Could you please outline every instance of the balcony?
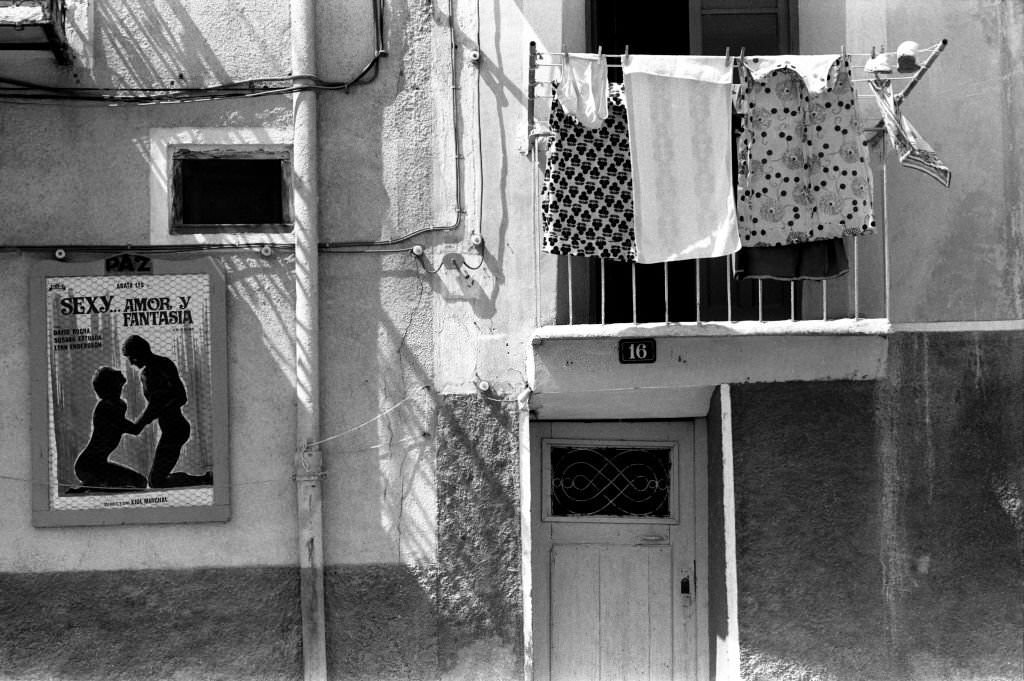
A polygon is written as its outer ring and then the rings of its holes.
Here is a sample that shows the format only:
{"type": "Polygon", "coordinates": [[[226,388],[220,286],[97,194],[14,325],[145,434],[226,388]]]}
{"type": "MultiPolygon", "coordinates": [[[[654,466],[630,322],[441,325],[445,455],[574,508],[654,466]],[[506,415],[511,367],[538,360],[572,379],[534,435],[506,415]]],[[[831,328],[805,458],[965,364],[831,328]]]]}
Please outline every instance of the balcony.
{"type": "Polygon", "coordinates": [[[0,0],[0,50],[9,51],[43,50],[52,52],[58,63],[62,65],[69,65],[71,61],[67,48],[65,33],[65,0],[0,0]]]}

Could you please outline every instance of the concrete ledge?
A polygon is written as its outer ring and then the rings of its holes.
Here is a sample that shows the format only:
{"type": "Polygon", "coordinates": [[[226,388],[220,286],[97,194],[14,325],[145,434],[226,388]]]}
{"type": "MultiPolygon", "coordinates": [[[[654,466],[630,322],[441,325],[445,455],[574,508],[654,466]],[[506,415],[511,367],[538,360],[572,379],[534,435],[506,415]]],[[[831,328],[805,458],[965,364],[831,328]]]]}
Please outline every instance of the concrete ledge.
{"type": "Polygon", "coordinates": [[[534,334],[531,383],[534,392],[530,404],[538,418],[680,418],[706,415],[713,387],[722,384],[798,381],[872,380],[885,376],[889,326],[886,320],[843,320],[835,322],[745,322],[733,324],[698,324],[588,325],[541,328],[534,334]],[[653,338],[657,347],[657,361],[646,364],[624,364],[619,361],[618,342],[625,338],[653,338]]]}

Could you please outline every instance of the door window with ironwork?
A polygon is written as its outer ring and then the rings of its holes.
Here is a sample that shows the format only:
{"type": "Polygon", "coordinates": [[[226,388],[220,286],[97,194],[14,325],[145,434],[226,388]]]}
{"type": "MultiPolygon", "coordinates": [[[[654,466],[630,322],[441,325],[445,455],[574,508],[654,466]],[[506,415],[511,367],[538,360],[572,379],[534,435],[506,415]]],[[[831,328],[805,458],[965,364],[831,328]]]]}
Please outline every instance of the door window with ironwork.
{"type": "Polygon", "coordinates": [[[673,502],[676,449],[674,443],[658,442],[571,441],[549,440],[544,442],[544,520],[617,522],[637,521],[647,523],[676,522],[676,510],[673,502]]]}

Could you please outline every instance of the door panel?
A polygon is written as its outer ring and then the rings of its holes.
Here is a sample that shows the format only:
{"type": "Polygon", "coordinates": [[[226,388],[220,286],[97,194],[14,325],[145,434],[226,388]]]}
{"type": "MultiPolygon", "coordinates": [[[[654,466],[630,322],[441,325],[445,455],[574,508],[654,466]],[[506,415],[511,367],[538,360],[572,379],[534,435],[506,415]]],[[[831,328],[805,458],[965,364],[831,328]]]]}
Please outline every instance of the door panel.
{"type": "Polygon", "coordinates": [[[598,679],[600,674],[600,641],[597,633],[600,611],[600,567],[598,561],[594,560],[595,547],[584,545],[561,546],[551,554],[551,582],[558,585],[553,591],[551,633],[552,659],[552,678],[585,681],[598,679]]]}
{"type": "Polygon", "coordinates": [[[672,561],[670,546],[608,546],[581,544],[554,545],[551,552],[552,643],[551,660],[552,678],[563,680],[610,681],[618,679],[670,679],[672,667],[672,601],[671,597],[672,561]]]}

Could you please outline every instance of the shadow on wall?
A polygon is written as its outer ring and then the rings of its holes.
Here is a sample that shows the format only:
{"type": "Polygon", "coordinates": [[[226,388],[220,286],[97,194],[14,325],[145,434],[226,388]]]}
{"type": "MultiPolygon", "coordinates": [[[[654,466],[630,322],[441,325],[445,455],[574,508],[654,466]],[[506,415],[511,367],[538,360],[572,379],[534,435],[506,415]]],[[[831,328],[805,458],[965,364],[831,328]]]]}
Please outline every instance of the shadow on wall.
{"type": "Polygon", "coordinates": [[[223,9],[198,3],[191,7],[179,0],[163,0],[151,3],[114,0],[95,3],[95,69],[99,80],[110,79],[116,86],[128,88],[163,86],[168,87],[203,87],[241,77],[284,77],[287,73],[287,46],[274,38],[280,23],[287,30],[287,7],[262,17],[235,3],[223,3],[223,9]],[[235,61],[249,59],[249,55],[258,55],[258,64],[252,67],[263,71],[242,76],[231,72],[229,65],[235,61]],[[200,75],[213,81],[198,82],[191,80],[200,75]],[[218,54],[211,45],[219,45],[224,52],[218,54]],[[200,20],[193,19],[197,12],[204,12],[200,20]]]}
{"type": "Polygon", "coordinates": [[[520,559],[518,419],[514,402],[504,402],[475,395],[450,395],[438,407],[438,598],[440,620],[439,651],[441,668],[452,678],[516,679],[521,677],[522,641],[522,617],[520,559]]]}

